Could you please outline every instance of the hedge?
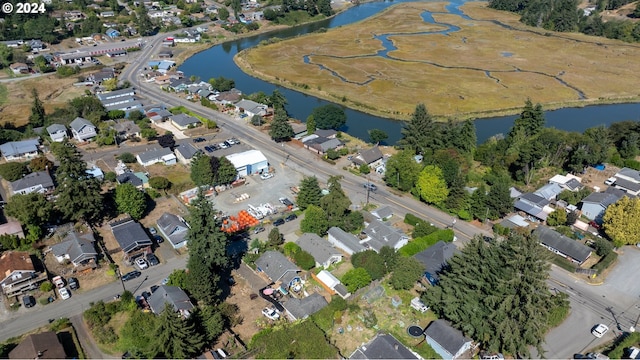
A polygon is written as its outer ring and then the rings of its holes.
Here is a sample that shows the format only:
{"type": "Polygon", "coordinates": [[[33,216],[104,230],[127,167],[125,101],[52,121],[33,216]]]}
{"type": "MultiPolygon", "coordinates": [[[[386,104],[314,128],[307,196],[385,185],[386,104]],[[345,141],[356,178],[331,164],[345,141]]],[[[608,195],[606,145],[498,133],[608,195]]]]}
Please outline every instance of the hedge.
{"type": "Polygon", "coordinates": [[[591,268],[595,270],[600,274],[603,270],[604,270],[608,268],[616,260],[618,256],[615,252],[611,251],[605,256],[596,264],[591,268]]]}
{"type": "Polygon", "coordinates": [[[640,343],[640,333],[636,332],[632,333],[626,333],[629,334],[620,341],[606,354],[609,358],[614,359],[621,359],[624,354],[624,350],[629,347],[640,343]]]}
{"type": "Polygon", "coordinates": [[[439,241],[452,242],[453,240],[454,234],[453,230],[449,229],[439,230],[428,235],[423,237],[417,238],[407,244],[398,250],[399,255],[407,257],[412,256],[428,248],[433,245],[439,241]]]}
{"type": "Polygon", "coordinates": [[[419,223],[425,221],[410,213],[408,213],[405,215],[404,222],[407,224],[414,226],[419,223]]]}

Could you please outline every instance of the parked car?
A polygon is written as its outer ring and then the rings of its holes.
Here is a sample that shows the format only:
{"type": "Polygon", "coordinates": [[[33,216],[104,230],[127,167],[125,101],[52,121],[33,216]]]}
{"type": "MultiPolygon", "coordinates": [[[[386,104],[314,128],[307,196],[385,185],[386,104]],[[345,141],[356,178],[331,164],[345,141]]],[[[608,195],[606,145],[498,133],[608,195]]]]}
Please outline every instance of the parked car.
{"type": "Polygon", "coordinates": [[[157,244],[161,244],[160,243],[164,242],[164,238],[163,237],[159,235],[155,235],[154,238],[157,244]]]}
{"type": "Polygon", "coordinates": [[[254,234],[257,234],[266,230],[265,229],[263,226],[259,226],[255,228],[254,229],[254,234]]]}
{"type": "Polygon", "coordinates": [[[615,177],[612,177],[608,178],[608,179],[604,181],[605,185],[611,186],[612,185],[617,181],[617,178],[615,177]]]}
{"type": "Polygon", "coordinates": [[[151,294],[151,293],[147,291],[143,291],[141,295],[145,300],[148,300],[150,298],[151,294]]]}
{"type": "Polygon", "coordinates": [[[59,289],[58,290],[59,294],[62,299],[65,300],[69,298],[70,298],[71,295],[69,291],[64,287],[59,289]]]}
{"type": "Polygon", "coordinates": [[[167,278],[163,279],[161,283],[161,285],[165,285],[168,284],[169,280],[168,276],[167,278]]]}
{"type": "Polygon", "coordinates": [[[222,142],[228,147],[231,147],[232,145],[233,144],[227,141],[222,142]]]}
{"type": "Polygon", "coordinates": [[[275,226],[279,226],[284,224],[285,222],[285,220],[281,218],[278,219],[273,222],[274,227],[275,226]]]}
{"type": "Polygon", "coordinates": [[[137,271],[132,271],[122,276],[122,280],[124,281],[128,281],[136,278],[140,276],[141,274],[141,272],[136,270],[137,271]]]}
{"type": "Polygon", "coordinates": [[[260,176],[260,177],[262,180],[266,180],[271,178],[274,177],[274,174],[270,173],[262,173],[260,176]]]}
{"type": "Polygon", "coordinates": [[[157,229],[156,231],[155,227],[149,227],[149,233],[152,235],[156,235],[157,233],[157,229]]]}
{"type": "Polygon", "coordinates": [[[219,143],[218,145],[221,149],[225,149],[229,147],[226,143],[222,142],[223,143],[219,143]]]}
{"type": "Polygon", "coordinates": [[[61,276],[57,276],[52,279],[53,284],[58,288],[62,288],[66,285],[64,280],[61,276]]]}
{"type": "Polygon", "coordinates": [[[194,138],[193,141],[195,143],[203,142],[207,140],[201,137],[197,137],[199,138],[194,138]]]}
{"type": "Polygon", "coordinates": [[[370,191],[375,191],[377,190],[377,186],[374,184],[368,182],[364,184],[363,183],[364,188],[369,190],[370,191]]]}
{"type": "Polygon", "coordinates": [[[234,137],[235,138],[231,138],[231,139],[236,145],[241,143],[238,139],[234,137]]]}
{"type": "Polygon", "coordinates": [[[287,198],[283,197],[282,197],[278,199],[282,204],[288,207],[295,205],[287,198]]]}
{"type": "Polygon", "coordinates": [[[214,149],[210,146],[205,146],[204,149],[208,152],[210,153],[214,151],[214,149]]]}
{"type": "Polygon", "coordinates": [[[227,139],[226,142],[231,145],[233,145],[237,144],[235,140],[236,139],[231,138],[229,139],[227,139]]]}
{"type": "Polygon", "coordinates": [[[271,320],[275,320],[279,319],[280,315],[279,314],[275,308],[265,308],[262,310],[262,314],[271,320]]]}
{"type": "Polygon", "coordinates": [[[26,308],[30,308],[36,305],[36,302],[34,297],[30,295],[27,295],[23,297],[23,303],[25,307],[26,308]]]}
{"type": "Polygon", "coordinates": [[[600,338],[604,335],[606,334],[609,329],[606,325],[602,324],[598,324],[593,328],[591,332],[595,337],[600,338]]]}
{"type": "Polygon", "coordinates": [[[158,258],[152,253],[150,253],[146,255],[146,259],[148,262],[150,266],[155,266],[159,264],[160,263],[158,258]]]}
{"type": "Polygon", "coordinates": [[[135,259],[135,265],[141,270],[143,270],[149,267],[149,265],[146,260],[142,257],[139,257],[135,259]]]}
{"type": "Polygon", "coordinates": [[[289,214],[285,219],[286,222],[289,222],[294,220],[297,219],[297,215],[293,213],[291,214],[289,214]]]}
{"type": "Polygon", "coordinates": [[[154,293],[159,287],[159,285],[154,285],[150,287],[150,289],[151,293],[154,293]]]}
{"type": "Polygon", "coordinates": [[[77,279],[78,278],[72,277],[68,279],[68,284],[70,288],[70,289],[75,290],[79,289],[79,283],[77,279]]]}

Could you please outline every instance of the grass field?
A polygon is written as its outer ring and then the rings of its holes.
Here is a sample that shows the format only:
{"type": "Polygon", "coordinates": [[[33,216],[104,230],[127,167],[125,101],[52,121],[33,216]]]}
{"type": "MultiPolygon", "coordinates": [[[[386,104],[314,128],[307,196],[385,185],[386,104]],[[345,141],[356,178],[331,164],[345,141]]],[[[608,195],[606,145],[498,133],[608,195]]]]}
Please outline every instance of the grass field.
{"type": "Polygon", "coordinates": [[[32,93],[32,89],[37,89],[40,100],[44,103],[45,111],[49,113],[55,108],[64,106],[70,100],[84,94],[86,87],[75,87],[71,84],[78,81],[77,77],[73,76],[68,78],[59,78],[54,74],[34,78],[0,84],[0,124],[4,124],[10,122],[17,126],[26,124],[31,113],[31,109],[33,102],[32,93]]]}
{"type": "Polygon", "coordinates": [[[469,2],[461,8],[472,20],[446,13],[445,3],[421,3],[398,4],[371,18],[358,23],[246,50],[236,56],[237,64],[251,75],[373,114],[402,119],[408,118],[417,103],[424,102],[432,114],[460,119],[518,112],[527,97],[544,104],[546,109],[613,102],[636,101],[640,99],[637,83],[640,66],[640,46],[581,34],[553,33],[520,24],[517,15],[488,9],[485,2],[469,2]],[[389,58],[375,55],[385,47],[375,36],[386,34],[396,49],[389,52],[389,58]],[[461,28],[446,35],[419,33],[444,30],[452,25],[461,28]],[[432,10],[436,25],[424,22],[420,14],[432,10]]]}

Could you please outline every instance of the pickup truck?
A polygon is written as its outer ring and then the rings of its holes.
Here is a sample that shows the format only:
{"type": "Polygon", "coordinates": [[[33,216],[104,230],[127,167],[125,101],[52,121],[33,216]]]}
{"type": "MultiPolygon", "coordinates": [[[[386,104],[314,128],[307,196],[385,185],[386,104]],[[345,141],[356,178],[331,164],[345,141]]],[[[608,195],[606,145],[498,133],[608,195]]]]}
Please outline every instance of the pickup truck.
{"type": "Polygon", "coordinates": [[[58,288],[62,288],[65,286],[65,282],[63,278],[61,276],[57,276],[52,279],[53,284],[58,288]]]}

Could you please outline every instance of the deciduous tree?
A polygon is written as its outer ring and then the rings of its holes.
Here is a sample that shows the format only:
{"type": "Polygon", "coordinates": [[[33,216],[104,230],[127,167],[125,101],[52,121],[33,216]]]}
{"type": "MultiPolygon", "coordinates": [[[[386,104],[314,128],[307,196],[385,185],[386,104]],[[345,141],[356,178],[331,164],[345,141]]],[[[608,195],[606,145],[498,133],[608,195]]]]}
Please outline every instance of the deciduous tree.
{"type": "Polygon", "coordinates": [[[25,175],[29,173],[29,170],[25,163],[15,162],[8,162],[4,164],[0,164],[0,176],[6,180],[12,182],[22,178],[25,175]]]}
{"type": "Polygon", "coordinates": [[[346,124],[347,117],[344,109],[336,105],[331,104],[327,104],[313,109],[311,115],[314,118],[317,128],[322,129],[333,129],[337,130],[346,124]]]}
{"type": "Polygon", "coordinates": [[[190,175],[191,179],[197,186],[212,185],[214,184],[214,176],[209,157],[201,153],[198,153],[192,158],[191,163],[191,171],[190,175]]]}
{"type": "Polygon", "coordinates": [[[359,252],[352,255],[351,262],[355,268],[364,268],[367,272],[372,280],[376,280],[380,279],[386,275],[387,271],[384,261],[380,254],[379,254],[373,250],[364,250],[366,251],[359,252]]]}
{"type": "Polygon", "coordinates": [[[565,225],[567,221],[567,214],[565,210],[563,209],[556,209],[556,210],[550,213],[547,218],[547,224],[550,226],[565,225]]]}
{"type": "Polygon", "coordinates": [[[615,246],[620,247],[624,245],[640,243],[640,199],[636,198],[631,199],[625,196],[607,208],[603,217],[603,228],[606,234],[612,239],[615,246]]]}
{"type": "Polygon", "coordinates": [[[49,171],[53,170],[54,164],[54,163],[44,156],[40,156],[33,159],[29,162],[29,168],[33,171],[40,171],[49,170],[49,171]]]}
{"type": "Polygon", "coordinates": [[[363,268],[355,268],[350,270],[343,276],[341,280],[343,284],[347,287],[348,291],[352,293],[363,287],[367,286],[371,282],[371,278],[367,271],[363,268]]]}
{"type": "Polygon", "coordinates": [[[115,201],[119,212],[129,214],[134,219],[140,219],[146,210],[146,198],[144,194],[133,185],[128,183],[120,184],[115,188],[115,201]]]}
{"type": "Polygon", "coordinates": [[[323,209],[315,205],[309,205],[305,211],[304,219],[302,219],[300,226],[301,231],[305,233],[314,233],[320,236],[324,236],[329,228],[329,223],[325,213],[323,209]]]}
{"type": "Polygon", "coordinates": [[[413,150],[402,150],[390,157],[385,166],[385,175],[384,179],[386,184],[402,191],[410,191],[414,187],[423,165],[416,162],[414,158],[415,154],[413,150]]]}
{"type": "Polygon", "coordinates": [[[432,165],[427,165],[420,173],[417,180],[416,189],[422,200],[432,204],[440,204],[447,198],[449,191],[443,178],[442,171],[439,167],[432,165]]]}
{"type": "Polygon", "coordinates": [[[424,274],[425,266],[414,257],[409,257],[403,259],[397,263],[393,270],[392,274],[390,278],[390,283],[395,290],[406,290],[411,289],[424,274]]]}
{"type": "Polygon", "coordinates": [[[149,180],[149,184],[152,188],[160,190],[164,190],[168,189],[171,185],[170,181],[166,178],[161,176],[157,176],[155,177],[151,177],[149,180]]]}
{"type": "Polygon", "coordinates": [[[388,138],[388,134],[382,130],[378,129],[372,129],[368,131],[370,142],[374,144],[378,144],[382,143],[388,138]]]}
{"type": "Polygon", "coordinates": [[[237,171],[233,163],[225,157],[221,157],[219,160],[219,165],[218,170],[214,172],[215,182],[217,184],[229,184],[237,179],[237,171]]]}

